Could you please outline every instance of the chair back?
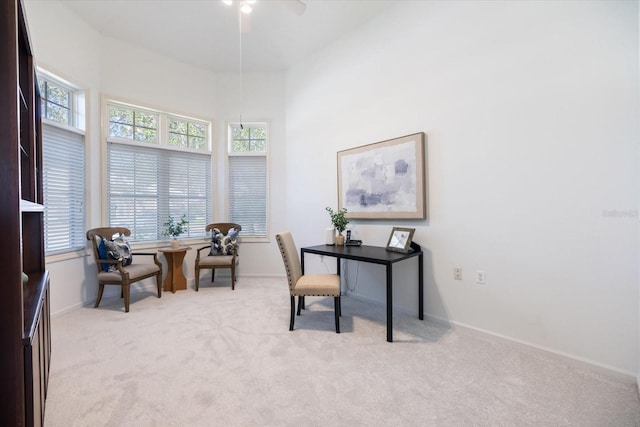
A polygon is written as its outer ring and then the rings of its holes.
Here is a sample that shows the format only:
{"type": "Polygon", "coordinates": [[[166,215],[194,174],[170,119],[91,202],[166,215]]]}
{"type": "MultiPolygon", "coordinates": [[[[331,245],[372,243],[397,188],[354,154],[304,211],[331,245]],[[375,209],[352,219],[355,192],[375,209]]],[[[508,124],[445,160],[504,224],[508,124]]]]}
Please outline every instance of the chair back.
{"type": "Polygon", "coordinates": [[[296,245],[290,232],[283,232],[276,235],[276,240],[278,244],[286,270],[289,286],[290,294],[293,294],[295,286],[302,274],[300,261],[296,245]]]}
{"type": "Polygon", "coordinates": [[[111,240],[115,234],[121,233],[126,236],[130,236],[131,233],[129,229],[122,227],[104,227],[98,228],[91,229],[87,231],[86,236],[87,240],[91,241],[93,250],[94,258],[98,266],[98,274],[101,270],[98,261],[100,258],[98,247],[100,243],[101,238],[105,238],[111,240]],[[100,239],[96,239],[98,236],[100,239]]]}
{"type": "Polygon", "coordinates": [[[234,223],[211,223],[213,224],[208,224],[205,229],[208,232],[214,229],[215,228],[219,230],[222,234],[227,235],[230,229],[234,228],[238,231],[242,231],[242,226],[238,224],[234,223]]]}

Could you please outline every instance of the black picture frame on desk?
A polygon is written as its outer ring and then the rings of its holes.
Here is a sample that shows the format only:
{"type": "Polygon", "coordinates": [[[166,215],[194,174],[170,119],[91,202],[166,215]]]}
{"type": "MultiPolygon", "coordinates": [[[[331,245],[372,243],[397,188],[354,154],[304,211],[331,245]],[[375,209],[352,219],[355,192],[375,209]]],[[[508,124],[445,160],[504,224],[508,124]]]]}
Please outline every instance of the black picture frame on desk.
{"type": "Polygon", "coordinates": [[[397,227],[393,227],[390,235],[388,241],[386,248],[389,251],[404,253],[408,253],[410,249],[415,229],[411,228],[397,227]]]}

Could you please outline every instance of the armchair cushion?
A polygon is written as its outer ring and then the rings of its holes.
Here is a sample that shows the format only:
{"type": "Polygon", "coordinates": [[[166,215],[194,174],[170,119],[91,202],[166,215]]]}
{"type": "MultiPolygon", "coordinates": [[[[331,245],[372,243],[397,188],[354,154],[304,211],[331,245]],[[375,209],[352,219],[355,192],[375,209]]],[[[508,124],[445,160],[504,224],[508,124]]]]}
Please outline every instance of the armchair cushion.
{"type": "MultiPolygon", "coordinates": [[[[141,264],[130,265],[123,268],[129,275],[130,280],[134,281],[139,278],[151,274],[155,273],[159,271],[159,267],[154,264],[147,264],[139,263],[141,264]]],[[[110,281],[114,283],[122,282],[122,275],[117,271],[103,272],[98,272],[98,278],[104,282],[110,281]]]]}
{"type": "Polygon", "coordinates": [[[211,249],[209,254],[210,256],[219,255],[232,255],[235,251],[238,245],[238,237],[239,231],[234,228],[229,229],[228,233],[226,235],[222,233],[219,229],[213,227],[212,234],[212,240],[211,249]]]}
{"type": "MultiPolygon", "coordinates": [[[[132,264],[132,256],[131,249],[129,244],[122,235],[121,235],[113,240],[108,240],[103,237],[98,248],[101,259],[108,259],[121,260],[124,267],[132,264]]],[[[105,272],[110,272],[117,271],[117,266],[113,264],[102,263],[102,270],[105,272]]]]}

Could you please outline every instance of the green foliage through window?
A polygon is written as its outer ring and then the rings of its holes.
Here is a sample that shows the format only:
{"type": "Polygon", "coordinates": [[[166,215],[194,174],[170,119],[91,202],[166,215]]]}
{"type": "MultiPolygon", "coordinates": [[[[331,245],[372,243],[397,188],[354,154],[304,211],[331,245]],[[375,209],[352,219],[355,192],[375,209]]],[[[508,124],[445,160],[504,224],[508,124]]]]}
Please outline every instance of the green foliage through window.
{"type": "Polygon", "coordinates": [[[39,88],[42,101],[42,117],[60,123],[67,125],[71,125],[72,99],[72,90],[65,88],[62,86],[41,77],[39,77],[39,88]]]}
{"type": "Polygon", "coordinates": [[[131,108],[128,108],[123,106],[109,105],[109,136],[119,138],[143,142],[158,143],[158,115],[131,108]]]}
{"type": "Polygon", "coordinates": [[[258,127],[244,125],[243,129],[239,127],[233,127],[232,132],[232,142],[231,151],[235,153],[264,153],[266,150],[266,127],[262,126],[258,127]]]}
{"type": "Polygon", "coordinates": [[[203,123],[182,119],[177,119],[169,118],[169,137],[168,141],[170,145],[184,148],[188,148],[200,150],[207,148],[207,125],[203,123]]]}

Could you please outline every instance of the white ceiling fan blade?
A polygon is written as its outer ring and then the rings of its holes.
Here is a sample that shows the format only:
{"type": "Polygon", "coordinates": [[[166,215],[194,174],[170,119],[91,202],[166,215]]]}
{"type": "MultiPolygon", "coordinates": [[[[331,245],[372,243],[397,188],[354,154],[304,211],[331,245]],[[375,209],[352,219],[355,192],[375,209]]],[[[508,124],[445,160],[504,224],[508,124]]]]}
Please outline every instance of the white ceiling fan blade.
{"type": "Polygon", "coordinates": [[[300,0],[280,0],[280,2],[290,10],[296,14],[300,16],[303,15],[306,9],[307,5],[303,2],[300,0]]]}

